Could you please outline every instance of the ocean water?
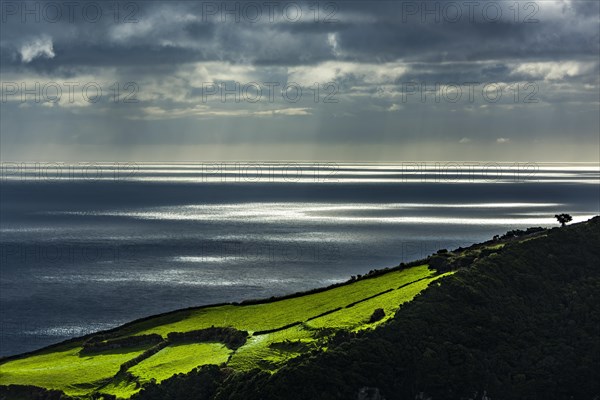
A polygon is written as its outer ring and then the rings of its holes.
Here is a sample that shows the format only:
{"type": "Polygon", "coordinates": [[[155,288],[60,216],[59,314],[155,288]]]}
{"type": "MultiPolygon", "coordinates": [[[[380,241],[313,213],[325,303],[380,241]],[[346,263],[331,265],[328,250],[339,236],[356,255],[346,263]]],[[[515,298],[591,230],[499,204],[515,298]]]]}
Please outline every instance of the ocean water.
{"type": "Polygon", "coordinates": [[[95,331],[110,328],[137,318],[185,307],[285,294],[347,280],[349,276],[427,256],[440,248],[453,248],[488,239],[507,230],[535,226],[558,226],[552,215],[566,211],[580,222],[600,213],[600,171],[597,164],[476,163],[441,163],[431,162],[386,164],[213,162],[215,163],[5,163],[1,165],[0,223],[0,356],[20,353],[95,331]]]}

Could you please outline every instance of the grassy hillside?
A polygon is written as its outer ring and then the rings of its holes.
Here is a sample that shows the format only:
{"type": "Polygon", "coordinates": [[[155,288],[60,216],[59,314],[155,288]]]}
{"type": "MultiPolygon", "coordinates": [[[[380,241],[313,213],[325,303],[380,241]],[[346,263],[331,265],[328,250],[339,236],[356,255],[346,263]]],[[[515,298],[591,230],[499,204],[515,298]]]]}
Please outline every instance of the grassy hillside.
{"type": "Polygon", "coordinates": [[[376,327],[391,318],[399,305],[410,300],[435,280],[445,275],[436,273],[424,264],[358,280],[328,290],[271,301],[242,304],[232,304],[184,310],[132,323],[118,329],[4,361],[0,366],[0,385],[30,385],[62,391],[70,396],[85,398],[100,393],[128,398],[149,383],[162,381],[178,373],[187,373],[200,365],[223,365],[238,371],[246,371],[256,368],[271,372],[278,370],[287,361],[307,351],[326,348],[329,338],[341,330],[354,332],[376,327]],[[370,322],[371,315],[380,307],[385,315],[376,321],[370,322]],[[208,336],[175,339],[174,332],[208,336]],[[228,343],[227,335],[243,337],[241,345],[228,343]],[[226,333],[210,331],[216,327],[233,328],[226,333]]]}
{"type": "Polygon", "coordinates": [[[567,400],[600,398],[600,217],[584,223],[555,229],[506,242],[498,253],[491,253],[474,261],[470,267],[462,268],[402,307],[391,321],[377,329],[341,341],[327,351],[304,355],[291,360],[274,375],[257,370],[224,376],[208,368],[148,388],[135,398],[141,400],[178,400],[201,398],[218,400],[335,399],[420,399],[567,400]],[[186,390],[192,397],[180,394],[177,390],[186,390]]]}
{"type": "Polygon", "coordinates": [[[549,230],[534,228],[524,231],[513,231],[488,242],[450,251],[442,250],[420,262],[371,273],[341,285],[282,298],[188,309],[136,321],[119,328],[0,362],[0,399],[42,399],[86,398],[131,398],[135,400],[178,400],[383,399],[482,399],[488,395],[493,399],[591,399],[600,394],[600,245],[600,218],[585,223],[549,230]]]}

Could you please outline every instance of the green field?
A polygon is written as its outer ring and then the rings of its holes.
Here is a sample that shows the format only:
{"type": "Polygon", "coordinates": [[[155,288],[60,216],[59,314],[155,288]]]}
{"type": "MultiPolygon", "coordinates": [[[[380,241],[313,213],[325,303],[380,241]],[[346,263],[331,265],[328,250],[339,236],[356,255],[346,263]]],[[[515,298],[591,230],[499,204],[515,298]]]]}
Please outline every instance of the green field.
{"type": "Polygon", "coordinates": [[[227,361],[231,351],[223,345],[219,343],[192,343],[192,344],[168,346],[153,356],[130,368],[129,371],[136,376],[140,377],[142,382],[146,382],[153,378],[158,382],[168,378],[177,373],[186,373],[198,366],[198,360],[202,360],[203,364],[214,364],[218,365],[227,361]]]}
{"type": "Polygon", "coordinates": [[[0,366],[0,384],[13,384],[32,385],[52,389],[58,389],[72,395],[84,395],[102,385],[104,380],[110,379],[117,373],[120,364],[142,353],[144,349],[130,349],[117,353],[108,352],[97,354],[93,356],[79,356],[81,346],[76,346],[66,349],[62,349],[47,353],[43,353],[6,363],[0,366]]]}
{"type": "Polygon", "coordinates": [[[164,339],[159,348],[145,354],[142,359],[119,370],[121,365],[152,348],[151,344],[130,348],[124,347],[81,355],[83,341],[38,352],[23,358],[7,361],[0,365],[0,385],[19,384],[62,390],[68,395],[86,397],[95,392],[113,394],[120,398],[128,398],[147,383],[153,381],[160,382],[178,373],[186,373],[204,364],[226,365],[235,370],[258,368],[268,371],[276,371],[288,360],[312,349],[326,350],[327,339],[338,330],[357,331],[374,327],[390,319],[401,304],[411,300],[433,281],[443,276],[428,269],[427,264],[402,270],[394,270],[378,276],[361,279],[323,291],[290,298],[255,304],[227,305],[185,310],[148,319],[119,329],[101,340],[116,340],[143,335],[158,334],[164,339]],[[199,342],[173,342],[168,333],[205,330],[212,327],[229,327],[248,332],[246,342],[239,348],[215,340],[199,342]],[[370,318],[376,308],[384,309],[385,316],[376,322],[369,323],[370,318]]]}

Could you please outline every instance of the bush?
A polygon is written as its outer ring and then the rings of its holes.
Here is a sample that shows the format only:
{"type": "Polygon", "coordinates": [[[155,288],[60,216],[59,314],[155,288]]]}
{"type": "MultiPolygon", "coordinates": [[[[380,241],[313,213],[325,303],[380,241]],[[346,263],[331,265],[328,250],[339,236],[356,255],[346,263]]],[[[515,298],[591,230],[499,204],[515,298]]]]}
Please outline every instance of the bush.
{"type": "Polygon", "coordinates": [[[22,400],[26,399],[39,400],[74,400],[74,399],[64,394],[64,392],[57,390],[50,390],[30,385],[10,385],[6,386],[0,386],[0,399],[5,400],[22,400]]]}
{"type": "Polygon", "coordinates": [[[382,308],[378,308],[376,309],[375,309],[371,316],[369,320],[369,323],[373,323],[378,321],[384,318],[385,314],[384,310],[382,308]]]}
{"type": "Polygon", "coordinates": [[[146,335],[132,336],[118,339],[104,340],[103,337],[93,337],[84,343],[80,354],[85,355],[109,350],[116,349],[134,347],[153,346],[163,341],[163,338],[157,334],[146,335]]]}
{"type": "Polygon", "coordinates": [[[451,270],[450,265],[448,261],[448,258],[440,255],[435,255],[430,257],[429,256],[428,262],[429,266],[439,272],[445,272],[451,270]]]}
{"type": "Polygon", "coordinates": [[[230,349],[234,350],[244,345],[246,342],[248,335],[248,331],[242,331],[229,327],[211,327],[209,328],[181,333],[179,332],[172,332],[168,334],[168,341],[173,343],[188,342],[222,342],[230,349]]]}

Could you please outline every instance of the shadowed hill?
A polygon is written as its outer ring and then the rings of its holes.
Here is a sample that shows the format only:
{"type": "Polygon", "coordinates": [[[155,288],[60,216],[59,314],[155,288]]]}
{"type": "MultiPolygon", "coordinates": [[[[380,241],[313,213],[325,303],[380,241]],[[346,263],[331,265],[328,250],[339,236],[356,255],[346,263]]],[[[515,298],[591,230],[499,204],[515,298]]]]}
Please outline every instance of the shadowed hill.
{"type": "Polygon", "coordinates": [[[0,400],[54,399],[77,399],[196,400],[357,399],[361,400],[404,399],[595,399],[600,393],[600,217],[587,222],[562,228],[515,231],[487,242],[450,251],[440,250],[429,258],[388,270],[371,271],[368,275],[331,288],[275,299],[189,309],[140,320],[112,330],[73,340],[40,351],[3,360],[0,371],[0,400]]]}
{"type": "Polygon", "coordinates": [[[328,399],[483,399],[595,399],[600,395],[600,218],[596,217],[588,222],[551,230],[525,241],[507,243],[501,252],[477,260],[473,265],[439,281],[398,311],[393,321],[365,334],[341,338],[326,351],[306,354],[289,361],[286,366],[273,374],[257,370],[239,373],[209,367],[167,380],[161,386],[150,386],[134,397],[139,400],[229,399],[233,400],[328,399]]]}

